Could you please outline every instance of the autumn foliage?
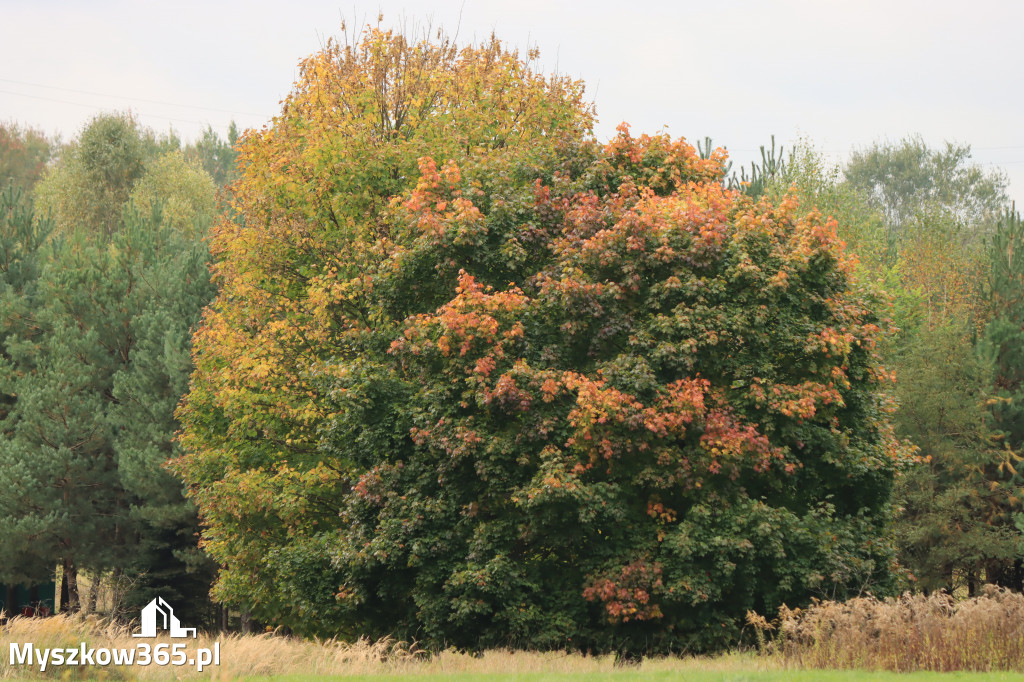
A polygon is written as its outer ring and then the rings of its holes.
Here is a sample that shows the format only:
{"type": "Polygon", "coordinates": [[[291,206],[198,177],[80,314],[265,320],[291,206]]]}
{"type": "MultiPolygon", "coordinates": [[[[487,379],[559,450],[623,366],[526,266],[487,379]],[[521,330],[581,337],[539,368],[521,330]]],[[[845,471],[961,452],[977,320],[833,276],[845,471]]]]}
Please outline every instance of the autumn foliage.
{"type": "Polygon", "coordinates": [[[855,283],[832,221],[798,210],[794,200],[756,202],[722,186],[724,152],[703,159],[685,140],[631,135],[625,125],[607,146],[594,143],[580,83],[541,77],[496,41],[460,50],[445,42],[412,44],[389,32],[370,31],[357,46],[331,46],[304,62],[300,80],[271,127],[248,135],[240,148],[245,172],[235,187],[236,220],[222,222],[212,241],[221,293],[195,338],[196,372],[181,411],[187,455],[176,463],[204,517],[204,546],[222,565],[217,595],[265,620],[304,633],[405,637],[433,646],[483,647],[505,645],[635,651],[721,648],[738,636],[745,611],[772,612],[783,603],[892,587],[894,554],[884,535],[894,472],[908,456],[888,427],[883,389],[890,378],[875,352],[886,325],[874,314],[878,303],[855,283]]]}

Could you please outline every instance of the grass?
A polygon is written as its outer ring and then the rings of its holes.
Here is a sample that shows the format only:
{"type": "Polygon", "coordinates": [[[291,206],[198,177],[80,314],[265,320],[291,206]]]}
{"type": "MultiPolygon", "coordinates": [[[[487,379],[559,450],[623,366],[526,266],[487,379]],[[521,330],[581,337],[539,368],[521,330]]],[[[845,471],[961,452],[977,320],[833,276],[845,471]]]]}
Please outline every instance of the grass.
{"type": "Polygon", "coordinates": [[[683,668],[675,671],[620,670],[601,673],[507,673],[416,674],[400,675],[327,677],[304,677],[298,676],[267,678],[279,682],[304,682],[309,680],[343,682],[469,682],[475,680],[490,682],[544,682],[553,681],[576,682],[627,682],[631,680],[654,682],[683,680],[690,682],[879,682],[887,681],[906,682],[995,682],[1024,680],[1024,674],[1004,672],[980,673],[975,672],[947,673],[926,672],[912,673],[896,673],[888,671],[787,670],[765,671],[747,670],[717,671],[683,668]]]}
{"type": "Polygon", "coordinates": [[[310,641],[275,635],[200,635],[199,640],[186,640],[189,653],[219,644],[222,662],[199,673],[194,666],[50,667],[43,673],[35,666],[9,666],[9,645],[32,643],[36,649],[79,647],[82,641],[95,649],[134,648],[143,641],[153,646],[184,642],[163,637],[144,640],[132,638],[130,628],[91,617],[15,618],[0,629],[0,679],[193,680],[197,679],[354,680],[488,680],[492,681],[587,680],[691,680],[695,682],[773,681],[950,680],[1024,680],[1024,596],[990,587],[977,599],[955,601],[945,595],[907,596],[891,600],[855,599],[844,603],[820,602],[805,610],[784,610],[773,624],[752,613],[749,621],[763,636],[762,652],[735,652],[715,657],[652,657],[635,666],[616,666],[612,656],[584,656],[576,653],[491,650],[478,655],[447,651],[430,655],[395,641],[368,642],[310,641]]]}

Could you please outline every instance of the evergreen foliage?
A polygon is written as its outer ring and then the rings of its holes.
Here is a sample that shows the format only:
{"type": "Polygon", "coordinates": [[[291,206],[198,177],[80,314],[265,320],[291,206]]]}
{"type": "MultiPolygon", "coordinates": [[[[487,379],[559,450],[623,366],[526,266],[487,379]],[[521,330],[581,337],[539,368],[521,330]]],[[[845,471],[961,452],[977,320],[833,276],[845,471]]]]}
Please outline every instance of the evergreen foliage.
{"type": "MultiPolygon", "coordinates": [[[[115,231],[97,231],[95,222],[72,227],[49,239],[50,221],[35,218],[30,203],[9,190],[0,209],[5,260],[0,328],[3,333],[0,385],[3,396],[0,429],[0,543],[6,548],[0,563],[0,581],[16,583],[52,574],[54,567],[62,564],[73,594],[76,573],[83,569],[95,575],[131,576],[136,593],[128,597],[129,604],[157,590],[166,598],[188,595],[181,602],[202,609],[212,567],[196,558],[198,526],[193,506],[183,497],[181,484],[161,466],[176,454],[174,408],[187,386],[191,332],[212,293],[204,244],[164,220],[157,204],[149,215],[126,209],[115,231]]],[[[73,609],[78,595],[70,594],[73,609]]]]}

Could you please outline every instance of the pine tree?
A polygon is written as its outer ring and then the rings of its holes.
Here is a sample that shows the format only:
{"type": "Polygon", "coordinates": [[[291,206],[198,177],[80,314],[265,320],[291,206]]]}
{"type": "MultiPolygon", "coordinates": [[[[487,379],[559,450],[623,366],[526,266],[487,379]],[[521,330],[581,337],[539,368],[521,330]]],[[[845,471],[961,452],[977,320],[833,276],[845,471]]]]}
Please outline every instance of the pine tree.
{"type": "MultiPolygon", "coordinates": [[[[984,331],[979,347],[992,366],[991,424],[1003,454],[990,467],[989,474],[1000,493],[999,508],[994,512],[992,521],[1012,534],[1015,529],[1013,515],[1024,503],[1024,470],[1019,453],[1024,445],[1024,222],[1016,211],[1011,209],[1005,213],[991,241],[990,250],[992,268],[989,283],[992,316],[984,331]]],[[[1009,560],[989,562],[987,580],[1024,590],[1024,551],[1019,550],[1017,556],[1009,560]]]]}
{"type": "Polygon", "coordinates": [[[48,574],[60,563],[68,580],[70,608],[78,603],[75,575],[82,569],[94,576],[132,576],[128,605],[158,591],[167,598],[188,597],[178,603],[203,603],[212,573],[197,556],[198,527],[194,507],[183,497],[181,483],[161,467],[175,452],[173,411],[188,382],[191,332],[211,294],[205,245],[166,225],[158,208],[148,217],[126,210],[119,228],[108,237],[85,225],[44,246],[33,225],[32,209],[7,209],[2,244],[8,253],[18,245],[41,245],[30,254],[8,256],[0,327],[3,331],[3,419],[0,423],[0,543],[5,549],[0,580],[15,582],[48,574]]]}
{"type": "Polygon", "coordinates": [[[113,376],[110,416],[120,484],[131,499],[129,513],[135,534],[133,551],[122,566],[137,577],[125,598],[125,607],[141,606],[158,594],[178,604],[179,615],[194,623],[207,622],[212,615],[207,595],[216,567],[197,547],[199,528],[194,506],[184,498],[181,481],[162,467],[165,462],[181,454],[173,435],[178,427],[173,412],[187,388],[192,366],[190,354],[191,336],[203,308],[214,295],[207,268],[208,253],[203,243],[165,227],[156,240],[138,223],[125,234],[125,241],[137,255],[138,298],[128,326],[132,339],[131,361],[113,376]]]}

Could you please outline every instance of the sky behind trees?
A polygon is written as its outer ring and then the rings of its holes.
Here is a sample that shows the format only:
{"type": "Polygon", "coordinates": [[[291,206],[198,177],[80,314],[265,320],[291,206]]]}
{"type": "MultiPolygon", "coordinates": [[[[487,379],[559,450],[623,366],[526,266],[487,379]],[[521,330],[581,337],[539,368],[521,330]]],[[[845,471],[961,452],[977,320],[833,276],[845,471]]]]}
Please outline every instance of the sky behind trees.
{"type": "Polygon", "coordinates": [[[971,144],[977,163],[1002,167],[1011,179],[1010,196],[1024,199],[1024,136],[1020,124],[1024,93],[1017,86],[1024,71],[1024,53],[1014,47],[1024,14],[1024,5],[990,0],[969,3],[868,0],[851,5],[807,0],[625,3],[596,0],[585,5],[563,0],[522,0],[513,4],[466,0],[382,0],[349,2],[298,0],[283,5],[265,0],[190,1],[159,5],[122,0],[21,2],[0,0],[0,119],[28,124],[70,139],[98,111],[132,109],[146,126],[192,138],[208,124],[223,135],[232,118],[243,128],[262,125],[274,115],[297,74],[297,61],[317,50],[346,20],[350,31],[384,14],[385,25],[440,26],[463,42],[486,37],[492,31],[515,47],[539,46],[542,67],[584,79],[599,114],[598,136],[607,140],[620,120],[630,122],[636,132],[661,130],[696,141],[706,136],[728,147],[736,164],[749,162],[773,133],[783,145],[803,137],[838,162],[852,149],[917,133],[935,147],[945,140],[971,144]]]}

